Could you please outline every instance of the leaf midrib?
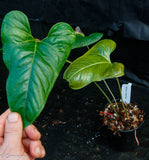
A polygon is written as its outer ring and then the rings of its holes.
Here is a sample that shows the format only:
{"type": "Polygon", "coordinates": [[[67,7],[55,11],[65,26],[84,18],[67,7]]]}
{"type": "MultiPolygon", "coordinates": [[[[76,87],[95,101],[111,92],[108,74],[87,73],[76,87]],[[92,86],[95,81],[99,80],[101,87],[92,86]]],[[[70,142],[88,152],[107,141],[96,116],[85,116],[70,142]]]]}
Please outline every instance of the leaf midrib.
{"type": "MultiPolygon", "coordinates": [[[[29,90],[31,81],[31,77],[33,70],[33,65],[36,51],[37,47],[37,41],[33,40],[35,41],[35,47],[34,48],[32,61],[30,74],[29,79],[28,87],[27,91],[26,102],[26,107],[27,105],[27,104],[29,96],[29,90]]],[[[28,112],[24,112],[25,116],[24,114],[24,117],[27,117],[26,114],[28,112]]],[[[25,109],[25,108],[24,107],[24,109],[25,109]]]]}
{"type": "Polygon", "coordinates": [[[105,64],[110,62],[97,62],[99,63],[95,63],[82,68],[73,74],[68,80],[68,81],[75,75],[79,72],[86,69],[86,68],[96,65],[105,63],[105,64]]]}

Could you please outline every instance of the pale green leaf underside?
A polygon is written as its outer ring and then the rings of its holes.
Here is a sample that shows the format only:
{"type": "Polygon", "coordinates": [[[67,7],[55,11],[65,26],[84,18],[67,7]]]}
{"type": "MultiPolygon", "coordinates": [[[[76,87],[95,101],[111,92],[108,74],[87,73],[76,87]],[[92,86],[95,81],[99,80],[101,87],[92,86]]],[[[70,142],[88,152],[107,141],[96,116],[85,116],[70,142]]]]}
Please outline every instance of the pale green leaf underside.
{"type": "Polygon", "coordinates": [[[103,34],[101,33],[93,33],[88,36],[84,36],[83,34],[77,33],[76,36],[76,40],[74,46],[73,44],[73,49],[78,48],[79,48],[83,47],[88,46],[98,41],[102,38],[103,34]]]}
{"type": "Polygon", "coordinates": [[[100,81],[106,79],[123,76],[124,74],[124,65],[120,63],[111,63],[110,60],[110,54],[115,48],[115,43],[111,40],[102,40],[92,47],[89,51],[79,58],[72,63],[67,69],[64,74],[64,79],[65,79],[69,82],[69,86],[73,89],[79,89],[95,81],[100,81]]]}
{"type": "Polygon", "coordinates": [[[49,94],[52,89],[58,75],[65,62],[68,57],[72,47],[75,41],[75,34],[72,28],[68,24],[64,23],[59,23],[53,26],[49,32],[47,37],[41,41],[34,39],[31,34],[30,27],[27,17],[22,12],[16,11],[10,11],[5,17],[2,26],[1,32],[3,47],[3,58],[6,65],[9,70],[9,75],[7,81],[7,97],[9,106],[11,110],[20,113],[22,117],[23,121],[24,128],[32,123],[38,116],[44,107],[49,94]]]}

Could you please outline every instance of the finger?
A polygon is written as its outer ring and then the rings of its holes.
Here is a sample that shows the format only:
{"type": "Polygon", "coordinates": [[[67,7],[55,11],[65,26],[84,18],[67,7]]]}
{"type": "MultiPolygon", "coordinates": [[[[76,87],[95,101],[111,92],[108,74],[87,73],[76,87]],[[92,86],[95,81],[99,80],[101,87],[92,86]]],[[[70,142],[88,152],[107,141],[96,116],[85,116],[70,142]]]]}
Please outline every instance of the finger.
{"type": "Polygon", "coordinates": [[[32,140],[39,140],[41,138],[41,134],[40,133],[34,125],[29,125],[31,126],[26,127],[23,133],[23,138],[28,138],[32,140]]]}
{"type": "Polygon", "coordinates": [[[4,135],[5,122],[7,118],[9,113],[10,113],[10,109],[8,109],[1,115],[0,116],[0,137],[3,137],[4,135]]]}
{"type": "Polygon", "coordinates": [[[5,145],[9,145],[7,146],[13,148],[20,146],[18,145],[21,145],[22,139],[22,132],[23,128],[21,116],[18,113],[12,112],[8,115],[8,117],[5,124],[4,142],[5,145]]]}
{"type": "Polygon", "coordinates": [[[25,147],[30,154],[31,157],[38,158],[43,158],[45,155],[45,150],[43,146],[42,145],[40,140],[34,141],[33,141],[29,139],[24,139],[23,142],[24,147],[25,147]]]}

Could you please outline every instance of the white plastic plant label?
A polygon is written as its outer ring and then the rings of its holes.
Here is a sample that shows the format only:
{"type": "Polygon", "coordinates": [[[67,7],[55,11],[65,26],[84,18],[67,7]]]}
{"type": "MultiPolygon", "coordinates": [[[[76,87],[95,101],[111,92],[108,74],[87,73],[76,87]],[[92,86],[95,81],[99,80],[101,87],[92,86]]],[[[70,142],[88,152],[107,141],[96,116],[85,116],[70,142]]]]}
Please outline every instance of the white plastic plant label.
{"type": "Polygon", "coordinates": [[[131,99],[131,89],[132,83],[127,83],[129,84],[123,84],[122,87],[122,94],[123,102],[129,104],[131,99]]]}

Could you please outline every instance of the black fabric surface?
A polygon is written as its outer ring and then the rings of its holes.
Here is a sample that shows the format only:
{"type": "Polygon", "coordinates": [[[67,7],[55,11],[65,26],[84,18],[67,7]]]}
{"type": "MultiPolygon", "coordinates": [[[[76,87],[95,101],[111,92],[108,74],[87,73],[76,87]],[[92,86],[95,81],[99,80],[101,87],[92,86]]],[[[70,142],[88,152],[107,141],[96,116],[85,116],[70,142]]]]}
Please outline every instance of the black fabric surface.
{"type": "MultiPolygon", "coordinates": [[[[145,113],[145,121],[143,125],[137,130],[137,136],[141,145],[138,148],[134,137],[134,132],[126,133],[121,133],[121,136],[114,136],[113,133],[104,126],[102,117],[99,116],[99,113],[104,107],[107,102],[107,100],[93,83],[90,85],[80,90],[75,91],[69,88],[67,82],[63,81],[61,75],[58,79],[56,84],[52,92],[49,97],[48,101],[43,111],[38,118],[34,123],[42,133],[42,141],[46,149],[47,154],[44,160],[108,160],[149,160],[149,146],[148,142],[149,136],[149,101],[148,97],[149,93],[149,89],[133,84],[132,87],[132,93],[131,100],[135,102],[141,106],[145,113]]],[[[111,80],[106,80],[117,100],[120,96],[117,84],[115,79],[111,80]]],[[[99,84],[108,96],[112,98],[109,93],[104,84],[105,83],[100,82],[99,84]]],[[[126,81],[122,81],[120,80],[121,84],[129,82],[126,81]]]]}

